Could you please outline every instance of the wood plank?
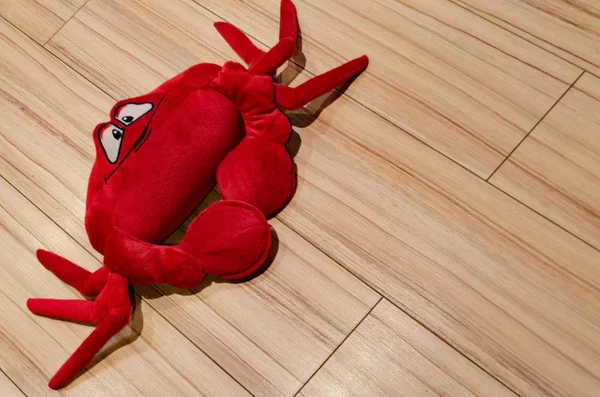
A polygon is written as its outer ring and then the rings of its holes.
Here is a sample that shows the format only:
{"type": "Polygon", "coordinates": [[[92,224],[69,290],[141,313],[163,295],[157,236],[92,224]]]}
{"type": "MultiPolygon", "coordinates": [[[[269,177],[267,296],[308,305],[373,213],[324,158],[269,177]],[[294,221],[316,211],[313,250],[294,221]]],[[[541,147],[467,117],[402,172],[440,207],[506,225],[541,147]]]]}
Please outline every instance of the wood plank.
{"type": "Polygon", "coordinates": [[[85,2],[85,0],[6,0],[0,2],[0,16],[9,21],[39,43],[42,44],[46,43],[60,28],[85,2]]]}
{"type": "Polygon", "coordinates": [[[53,219],[85,246],[88,251],[94,252],[81,225],[81,221],[85,215],[85,192],[90,166],[94,159],[93,129],[99,121],[104,120],[114,101],[68,67],[3,21],[0,25],[3,72],[0,76],[0,107],[2,111],[2,123],[0,127],[0,160],[1,174],[22,190],[53,219]],[[63,144],[55,145],[56,140],[63,144]]]}
{"type": "MultiPolygon", "coordinates": [[[[545,396],[572,395],[591,396],[600,386],[599,350],[600,282],[600,254],[489,184],[450,161],[359,104],[342,96],[314,121],[302,114],[293,116],[296,123],[303,125],[293,143],[299,175],[298,193],[278,218],[378,289],[406,311],[522,395],[545,396]]],[[[203,40],[214,43],[209,29],[204,37],[202,24],[193,24],[202,18],[203,10],[186,2],[173,2],[168,9],[157,2],[140,6],[123,7],[119,2],[92,2],[61,31],[53,50],[105,89],[139,94],[152,87],[140,86],[137,93],[130,84],[122,88],[109,82],[120,76],[159,75],[158,66],[175,74],[176,65],[197,63],[203,40]],[[105,22],[107,13],[128,21],[117,29],[105,22]],[[153,51],[156,42],[165,56],[153,51]],[[87,43],[97,50],[88,51],[82,43],[87,43]]],[[[135,84],[145,84],[138,76],[135,84]]],[[[312,110],[318,113],[318,103],[312,110]]]]}
{"type": "MultiPolygon", "coordinates": [[[[70,299],[82,298],[75,290],[60,281],[36,261],[35,249],[40,247],[61,253],[90,269],[97,268],[99,263],[4,179],[0,178],[0,297],[0,353],[3,371],[7,373],[23,391],[30,395],[53,395],[57,393],[46,387],[48,380],[90,332],[90,327],[35,316],[26,309],[25,303],[28,297],[46,297],[70,299]]],[[[244,396],[249,395],[244,389],[147,304],[138,302],[132,325],[113,338],[83,374],[63,390],[66,395],[117,395],[128,396],[135,394],[152,396],[205,394],[216,396],[231,395],[244,396]]]]}
{"type": "Polygon", "coordinates": [[[586,73],[562,99],[492,177],[489,181],[596,247],[600,248],[600,79],[586,73]]]}
{"type": "MultiPolygon", "coordinates": [[[[273,218],[270,222],[277,235],[278,246],[275,258],[264,273],[242,285],[221,282],[211,278],[194,291],[194,296],[176,294],[174,288],[161,286],[161,292],[169,298],[152,304],[192,340],[256,395],[294,395],[375,304],[380,297],[279,221],[273,218]]],[[[212,193],[202,207],[218,199],[218,194],[212,193]]],[[[178,237],[173,242],[181,238],[181,230],[178,237]]]]}
{"type": "Polygon", "coordinates": [[[547,0],[543,1],[529,0],[498,0],[494,1],[478,0],[452,0],[489,20],[586,70],[600,76],[600,3],[595,0],[547,0]]]}
{"type": "Polygon", "coordinates": [[[167,3],[157,0],[144,1],[138,0],[129,1],[119,0],[98,1],[92,0],[47,44],[48,49],[114,98],[126,98],[150,91],[170,78],[196,63],[205,62],[223,63],[225,59],[235,59],[236,55],[227,45],[213,26],[215,17],[190,0],[177,0],[167,3]],[[113,20],[120,20],[121,24],[115,25],[113,20]]]}
{"type": "Polygon", "coordinates": [[[0,372],[0,395],[4,396],[25,397],[25,396],[15,385],[3,372],[0,372]]]}
{"type": "Polygon", "coordinates": [[[341,97],[321,114],[309,127],[297,130],[303,142],[295,159],[299,171],[298,193],[280,216],[281,220],[392,300],[406,311],[522,395],[542,396],[593,395],[600,387],[600,352],[595,341],[600,340],[600,267],[600,253],[538,215],[528,208],[406,135],[394,131],[394,127],[353,102],[341,97]]]}
{"type": "MultiPolygon", "coordinates": [[[[146,290],[150,305],[156,308],[231,374],[238,379],[256,395],[290,395],[297,391],[378,300],[379,295],[293,233],[289,228],[277,222],[273,225],[280,240],[276,258],[266,273],[246,284],[230,284],[208,280],[192,295],[183,291],[163,290],[169,297],[146,290]]],[[[73,233],[78,242],[87,243],[82,223],[87,179],[93,157],[91,133],[93,122],[103,121],[112,101],[44,51],[26,42],[25,38],[7,27],[6,35],[11,39],[0,43],[3,54],[13,60],[7,75],[0,107],[8,122],[2,127],[0,145],[3,160],[0,164],[0,172],[63,228],[73,233]],[[40,82],[27,80],[31,72],[40,82]],[[28,65],[24,71],[16,65],[28,65]],[[40,104],[49,104],[46,112],[40,104]]]]}
{"type": "Polygon", "coordinates": [[[457,396],[516,396],[512,392],[453,349],[414,320],[384,299],[375,308],[301,391],[298,396],[457,396]]]}
{"type": "MultiPolygon", "coordinates": [[[[306,69],[312,73],[322,73],[358,55],[368,52],[371,62],[364,76],[347,90],[349,95],[400,127],[481,176],[487,177],[554,103],[579,74],[581,70],[448,1],[442,0],[411,0],[399,2],[392,0],[360,1],[332,0],[297,0],[306,69]]],[[[251,2],[236,0],[206,0],[198,3],[238,26],[265,44],[274,45],[278,36],[278,0],[266,0],[251,2]]]]}

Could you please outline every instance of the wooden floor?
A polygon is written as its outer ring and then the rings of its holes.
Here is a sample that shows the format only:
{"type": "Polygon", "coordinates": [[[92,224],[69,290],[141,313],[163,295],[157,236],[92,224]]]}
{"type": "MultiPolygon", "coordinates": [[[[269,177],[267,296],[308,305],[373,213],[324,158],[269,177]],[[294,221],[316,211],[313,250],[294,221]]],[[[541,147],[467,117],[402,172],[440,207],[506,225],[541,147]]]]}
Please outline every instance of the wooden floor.
{"type": "Polygon", "coordinates": [[[193,291],[181,291],[162,286],[136,289],[138,304],[131,326],[112,340],[81,376],[58,393],[47,389],[47,381],[90,331],[90,327],[33,316],[25,307],[27,297],[78,297],[77,293],[38,264],[34,250],[44,247],[93,270],[103,261],[90,245],[83,225],[87,180],[95,154],[90,132],[118,99],[143,94],[193,64],[237,59],[211,24],[224,19],[242,28],[264,49],[277,43],[279,0],[1,0],[0,5],[0,372],[0,396],[177,396],[181,395],[240,396],[600,396],[600,2],[593,0],[296,0],[302,36],[301,51],[280,75],[283,81],[294,85],[366,52],[371,66],[345,92],[325,108],[325,98],[290,116],[295,125],[290,147],[298,168],[298,190],[290,205],[271,222],[279,245],[268,271],[246,283],[229,283],[210,278],[193,291]]]}

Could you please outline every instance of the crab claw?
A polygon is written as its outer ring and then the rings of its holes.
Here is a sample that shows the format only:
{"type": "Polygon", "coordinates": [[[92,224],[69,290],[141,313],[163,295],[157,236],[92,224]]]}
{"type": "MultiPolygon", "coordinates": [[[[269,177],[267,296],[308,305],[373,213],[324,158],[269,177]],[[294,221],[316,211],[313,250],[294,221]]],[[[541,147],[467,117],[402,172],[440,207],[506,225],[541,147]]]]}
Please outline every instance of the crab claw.
{"type": "Polygon", "coordinates": [[[130,316],[131,306],[128,290],[129,283],[124,277],[115,273],[108,274],[107,283],[95,301],[77,300],[42,299],[31,298],[27,302],[27,306],[31,312],[35,314],[69,321],[86,322],[98,324],[95,329],[69,358],[57,372],[48,384],[50,388],[57,389],[65,385],[82,370],[109,340],[128,324],[130,316]]]}
{"type": "Polygon", "coordinates": [[[246,202],[234,200],[222,200],[211,205],[199,214],[195,220],[191,223],[183,240],[180,244],[169,246],[151,244],[140,240],[121,230],[116,230],[108,236],[105,253],[104,263],[110,270],[123,275],[135,285],[144,285],[166,283],[179,288],[194,288],[209,274],[229,279],[237,279],[249,276],[264,263],[269,252],[271,243],[271,230],[265,217],[259,209],[246,202]]]}

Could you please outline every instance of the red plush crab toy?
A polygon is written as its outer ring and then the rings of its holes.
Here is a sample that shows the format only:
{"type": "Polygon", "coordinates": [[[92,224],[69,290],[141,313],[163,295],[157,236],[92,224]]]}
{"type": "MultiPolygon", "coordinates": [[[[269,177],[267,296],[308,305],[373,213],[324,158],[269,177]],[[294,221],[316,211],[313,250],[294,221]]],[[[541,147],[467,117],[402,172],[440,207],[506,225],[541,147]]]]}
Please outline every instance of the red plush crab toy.
{"type": "Polygon", "coordinates": [[[33,313],[71,321],[96,323],[96,328],[59,370],[49,383],[50,388],[61,388],[83,369],[108,340],[128,324],[131,312],[129,284],[142,285],[165,283],[182,288],[198,286],[208,273],[228,279],[237,279],[249,276],[263,264],[270,250],[271,231],[266,218],[282,208],[292,196],[295,188],[295,175],[292,160],[285,147],[291,132],[291,125],[280,109],[297,109],[361,72],[369,61],[363,56],[293,88],[275,83],[271,75],[295,54],[297,29],[295,8],[290,0],[282,0],[280,42],[266,53],[258,48],[238,29],[227,23],[218,22],[214,26],[249,67],[228,61],[223,67],[212,64],[197,64],[147,94],[117,103],[111,112],[109,122],[98,125],[93,134],[97,154],[88,185],[85,224],[92,246],[104,256],[104,266],[92,273],[65,259],[47,251],[37,250],[38,260],[49,270],[87,296],[98,296],[94,301],[80,300],[31,299],[26,304],[33,313]],[[172,233],[204,199],[216,183],[223,199],[201,212],[189,227],[186,236],[180,244],[172,246],[157,245],[172,233]]]}

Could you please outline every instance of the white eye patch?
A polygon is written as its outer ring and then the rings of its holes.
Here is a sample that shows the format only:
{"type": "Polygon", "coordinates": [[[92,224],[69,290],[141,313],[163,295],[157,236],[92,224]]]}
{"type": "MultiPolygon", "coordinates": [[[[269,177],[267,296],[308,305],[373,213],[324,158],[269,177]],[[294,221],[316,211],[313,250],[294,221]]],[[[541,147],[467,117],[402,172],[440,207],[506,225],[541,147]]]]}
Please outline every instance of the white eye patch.
{"type": "Polygon", "coordinates": [[[125,125],[129,125],[150,111],[153,107],[152,103],[146,103],[138,104],[132,103],[130,104],[125,104],[118,107],[115,112],[115,119],[119,121],[125,125]]]}
{"type": "Polygon", "coordinates": [[[101,145],[108,161],[113,165],[118,159],[120,150],[123,139],[124,134],[124,130],[112,124],[108,124],[99,130],[99,137],[101,145]]]}

